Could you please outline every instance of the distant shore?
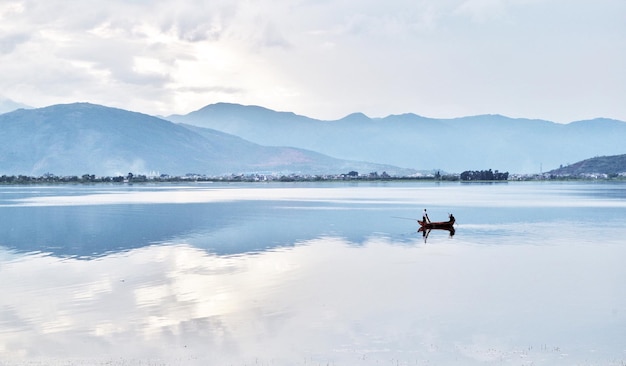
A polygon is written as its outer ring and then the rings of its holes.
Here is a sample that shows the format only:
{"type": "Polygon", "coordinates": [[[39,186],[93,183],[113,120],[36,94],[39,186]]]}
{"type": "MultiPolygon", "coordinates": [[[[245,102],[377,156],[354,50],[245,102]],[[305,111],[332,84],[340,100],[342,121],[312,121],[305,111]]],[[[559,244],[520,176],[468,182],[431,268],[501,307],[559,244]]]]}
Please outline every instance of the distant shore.
{"type": "Polygon", "coordinates": [[[546,174],[512,174],[505,180],[465,180],[458,174],[411,176],[383,176],[339,174],[335,175],[265,174],[235,174],[220,176],[212,176],[196,174],[190,174],[182,176],[173,176],[165,175],[157,176],[135,175],[130,173],[126,176],[97,176],[92,174],[60,176],[49,174],[41,176],[13,175],[0,175],[0,185],[77,184],[123,184],[146,183],[178,183],[201,182],[223,182],[227,183],[244,182],[366,182],[448,182],[475,183],[499,183],[529,181],[617,181],[621,182],[626,181],[626,175],[610,175],[602,174],[578,176],[558,176],[546,174]]]}

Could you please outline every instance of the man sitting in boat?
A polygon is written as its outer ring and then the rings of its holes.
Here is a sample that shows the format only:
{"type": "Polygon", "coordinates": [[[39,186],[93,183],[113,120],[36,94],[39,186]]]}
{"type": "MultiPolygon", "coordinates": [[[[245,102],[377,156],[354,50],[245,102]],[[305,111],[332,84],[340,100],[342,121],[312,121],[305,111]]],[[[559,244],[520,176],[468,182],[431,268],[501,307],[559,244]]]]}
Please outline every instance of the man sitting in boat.
{"type": "Polygon", "coordinates": [[[424,209],[423,214],[423,218],[422,218],[424,223],[430,223],[430,220],[428,216],[427,211],[428,210],[424,209]]]}

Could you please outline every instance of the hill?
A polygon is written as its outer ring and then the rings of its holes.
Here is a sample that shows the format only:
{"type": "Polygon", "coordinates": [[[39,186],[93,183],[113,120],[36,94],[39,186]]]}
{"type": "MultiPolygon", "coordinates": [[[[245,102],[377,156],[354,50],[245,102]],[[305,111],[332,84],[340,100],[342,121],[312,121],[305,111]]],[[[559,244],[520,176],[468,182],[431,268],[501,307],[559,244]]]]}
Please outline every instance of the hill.
{"type": "Polygon", "coordinates": [[[563,167],[548,172],[548,174],[559,176],[583,176],[605,174],[609,176],[626,175],[626,154],[621,155],[596,157],[588,159],[563,167]]]}
{"type": "Polygon", "coordinates": [[[413,114],[392,115],[382,118],[371,118],[358,112],[338,120],[330,121],[317,120],[287,112],[277,112],[261,107],[222,103],[209,105],[190,114],[169,116],[168,120],[216,129],[264,145],[287,145],[312,150],[339,158],[389,164],[423,170],[439,169],[450,172],[459,172],[467,170],[495,169],[517,173],[536,173],[545,168],[550,169],[591,156],[620,154],[624,152],[623,142],[626,137],[626,122],[607,119],[599,119],[562,124],[541,120],[515,119],[497,115],[486,115],[449,119],[432,119],[413,114]]]}
{"type": "Polygon", "coordinates": [[[177,175],[191,173],[215,175],[262,172],[325,174],[345,173],[351,170],[372,171],[401,169],[388,166],[341,160],[302,149],[283,147],[267,147],[218,131],[185,126],[147,115],[88,103],[75,103],[28,110],[20,110],[0,115],[0,175],[42,175],[49,172],[58,175],[72,175],[91,174],[115,176],[130,173],[145,174],[156,172],[177,175]]]}

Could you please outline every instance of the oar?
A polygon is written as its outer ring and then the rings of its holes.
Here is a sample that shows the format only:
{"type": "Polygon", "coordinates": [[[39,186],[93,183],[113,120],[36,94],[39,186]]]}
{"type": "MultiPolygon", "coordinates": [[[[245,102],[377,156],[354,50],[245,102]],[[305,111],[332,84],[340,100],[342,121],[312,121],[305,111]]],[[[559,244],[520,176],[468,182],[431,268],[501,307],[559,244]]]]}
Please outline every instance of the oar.
{"type": "Polygon", "coordinates": [[[392,216],[392,218],[403,219],[407,220],[418,221],[418,219],[412,218],[402,217],[392,216]]]}

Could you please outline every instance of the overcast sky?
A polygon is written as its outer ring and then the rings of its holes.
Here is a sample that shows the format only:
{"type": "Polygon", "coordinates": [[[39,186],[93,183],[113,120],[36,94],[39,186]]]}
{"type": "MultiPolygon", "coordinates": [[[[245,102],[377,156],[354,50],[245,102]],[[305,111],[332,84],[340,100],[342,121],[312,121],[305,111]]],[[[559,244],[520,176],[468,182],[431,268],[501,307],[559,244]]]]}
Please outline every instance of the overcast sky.
{"type": "Polygon", "coordinates": [[[84,101],[153,114],[187,113],[216,102],[252,104],[322,119],[337,119],[355,111],[376,117],[410,112],[429,117],[443,118],[490,113],[563,122],[599,117],[626,120],[626,1],[622,0],[261,0],[44,0],[0,0],[0,97],[36,107],[84,101]]]}

